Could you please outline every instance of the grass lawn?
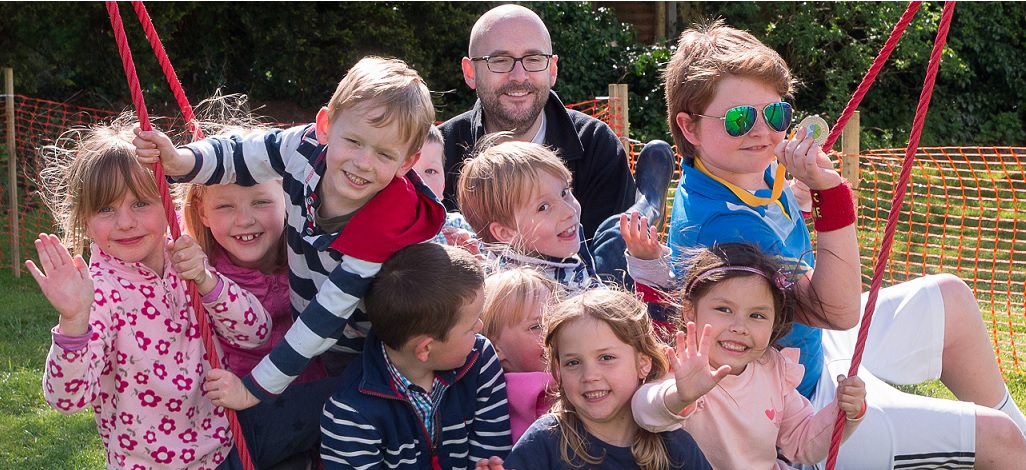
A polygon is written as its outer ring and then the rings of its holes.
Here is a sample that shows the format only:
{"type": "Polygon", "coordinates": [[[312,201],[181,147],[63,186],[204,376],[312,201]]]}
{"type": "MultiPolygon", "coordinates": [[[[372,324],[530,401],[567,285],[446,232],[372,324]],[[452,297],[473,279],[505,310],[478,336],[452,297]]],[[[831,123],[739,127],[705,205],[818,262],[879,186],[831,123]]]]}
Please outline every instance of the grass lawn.
{"type": "Polygon", "coordinates": [[[41,382],[45,358],[51,341],[49,331],[56,323],[58,315],[42,295],[31,276],[23,272],[21,279],[15,279],[11,271],[6,268],[0,275],[0,355],[3,361],[0,365],[0,461],[5,469],[96,469],[105,467],[103,447],[91,412],[82,412],[68,416],[62,415],[47,405],[43,398],[41,382]]]}

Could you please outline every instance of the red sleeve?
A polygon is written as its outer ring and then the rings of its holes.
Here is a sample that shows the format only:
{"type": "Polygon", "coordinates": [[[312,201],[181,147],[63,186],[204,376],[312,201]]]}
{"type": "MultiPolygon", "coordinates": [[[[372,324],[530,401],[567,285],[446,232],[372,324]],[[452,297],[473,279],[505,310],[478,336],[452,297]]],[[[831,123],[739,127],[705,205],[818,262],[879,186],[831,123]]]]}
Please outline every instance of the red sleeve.
{"type": "Polygon", "coordinates": [[[367,261],[382,263],[402,247],[431,239],[439,232],[445,220],[445,209],[441,204],[424,185],[417,176],[412,176],[412,180],[407,176],[394,178],[388,185],[357,212],[330,246],[343,254],[367,261]]]}

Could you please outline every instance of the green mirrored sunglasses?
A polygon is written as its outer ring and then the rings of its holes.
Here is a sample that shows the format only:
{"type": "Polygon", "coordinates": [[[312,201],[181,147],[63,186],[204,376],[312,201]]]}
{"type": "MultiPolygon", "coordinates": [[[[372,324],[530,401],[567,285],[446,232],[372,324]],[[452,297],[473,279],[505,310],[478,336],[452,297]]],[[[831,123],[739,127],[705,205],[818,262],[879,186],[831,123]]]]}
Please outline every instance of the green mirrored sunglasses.
{"type": "MultiPolygon", "coordinates": [[[[744,105],[731,108],[727,110],[724,116],[713,116],[695,113],[696,116],[723,120],[726,132],[733,137],[742,137],[754,128],[757,118],[758,109],[753,106],[744,105]]],[[[762,110],[763,117],[768,126],[775,131],[783,132],[790,126],[793,116],[793,109],[788,102],[777,102],[766,105],[762,110]]]]}

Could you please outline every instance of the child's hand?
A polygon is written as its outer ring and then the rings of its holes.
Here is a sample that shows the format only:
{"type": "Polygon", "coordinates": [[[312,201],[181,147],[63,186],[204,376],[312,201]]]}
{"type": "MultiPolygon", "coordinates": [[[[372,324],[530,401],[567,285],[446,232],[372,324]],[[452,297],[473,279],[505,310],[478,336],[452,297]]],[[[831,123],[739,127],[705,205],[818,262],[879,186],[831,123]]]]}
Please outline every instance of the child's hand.
{"type": "Polygon", "coordinates": [[[212,369],[207,374],[205,385],[205,391],[213,404],[238,411],[246,409],[259,404],[259,400],[246,389],[240,378],[230,371],[222,369],[212,369]]]}
{"type": "Polygon", "coordinates": [[[135,136],[132,143],[136,148],[136,154],[139,162],[149,167],[160,162],[167,175],[178,176],[187,174],[192,171],[195,164],[195,159],[190,151],[186,149],[179,150],[165,134],[157,130],[144,131],[137,124],[133,129],[135,136]]]}
{"type": "Polygon", "coordinates": [[[864,381],[860,378],[856,376],[846,378],[844,375],[838,375],[838,383],[836,393],[836,398],[840,409],[845,412],[847,419],[852,420],[860,419],[864,413],[866,393],[866,389],[864,381]]]}
{"type": "Polygon", "coordinates": [[[450,245],[462,248],[475,255],[480,255],[480,246],[475,234],[467,230],[454,227],[443,227],[441,231],[450,245]]]}
{"type": "Polygon", "coordinates": [[[167,246],[172,264],[182,279],[194,281],[201,295],[206,295],[216,287],[217,279],[210,271],[206,255],[195,241],[187,235],[183,235],[176,241],[170,241],[167,246]]]}
{"type": "Polygon", "coordinates": [[[676,336],[676,354],[668,353],[669,364],[675,375],[677,397],[685,406],[694,402],[713,388],[725,377],[730,373],[731,369],[730,365],[723,365],[713,371],[709,362],[708,351],[712,340],[710,340],[711,328],[708,324],[704,325],[701,339],[697,339],[697,328],[694,322],[688,322],[686,326],[687,332],[677,331],[676,336]]]}
{"type": "Polygon", "coordinates": [[[774,153],[790,174],[813,190],[823,190],[832,188],[841,183],[841,178],[828,157],[822,150],[820,146],[816,145],[812,136],[808,134],[806,129],[802,128],[797,131],[792,139],[786,139],[777,144],[774,153]]]}
{"type": "Polygon", "coordinates": [[[812,212],[812,198],[811,191],[807,185],[796,179],[789,180],[789,184],[801,211],[806,212],[812,212]]]}
{"type": "Polygon", "coordinates": [[[664,252],[660,243],[657,228],[649,225],[648,218],[640,215],[637,211],[632,211],[629,217],[625,212],[620,215],[620,226],[622,235],[629,253],[633,257],[644,260],[654,260],[660,258],[664,252]]]}
{"type": "Polygon", "coordinates": [[[496,456],[493,456],[488,459],[482,459],[477,462],[475,469],[492,470],[504,470],[504,468],[502,459],[496,456]]]}
{"type": "Polygon", "coordinates": [[[31,259],[25,262],[26,267],[38,284],[44,294],[60,315],[59,330],[63,335],[79,336],[88,332],[89,316],[94,299],[94,285],[84,259],[79,254],[72,258],[69,252],[56,235],[41,233],[34,244],[39,257],[41,269],[31,259]]]}

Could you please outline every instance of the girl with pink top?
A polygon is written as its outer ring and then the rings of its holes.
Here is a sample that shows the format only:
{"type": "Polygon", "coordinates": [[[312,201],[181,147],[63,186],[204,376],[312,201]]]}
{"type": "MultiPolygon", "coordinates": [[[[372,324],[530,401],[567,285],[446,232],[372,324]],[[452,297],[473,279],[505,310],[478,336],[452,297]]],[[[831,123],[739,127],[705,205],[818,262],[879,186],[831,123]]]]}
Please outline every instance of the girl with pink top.
{"type": "Polygon", "coordinates": [[[55,235],[41,234],[35,243],[40,265],[27,261],[25,265],[60,315],[47,360],[43,384],[46,402],[64,414],[93,407],[99,432],[106,447],[108,467],[134,469],[159,468],[201,469],[230,468],[238,462],[225,413],[205,396],[202,385],[209,366],[195,321],[197,314],[208,315],[216,336],[235,347],[255,347],[266,340],[270,329],[268,316],[258,300],[231,280],[208,269],[205,254],[187,235],[172,243],[167,236],[168,225],[152,172],[142,167],[136,158],[127,116],[112,124],[66,135],[53,149],[54,162],[43,172],[41,185],[74,257],[55,235]],[[186,295],[186,281],[195,281],[206,311],[194,312],[186,295]],[[89,266],[80,254],[88,238],[90,247],[89,266]]]}
{"type": "MultiPolygon", "coordinates": [[[[266,343],[253,349],[238,348],[226,341],[221,341],[227,359],[224,367],[241,377],[249,374],[252,369],[283,337],[293,323],[293,319],[289,299],[288,272],[284,231],[285,221],[285,201],[280,179],[251,186],[232,184],[207,186],[198,184],[188,185],[182,213],[185,231],[193,237],[210,259],[212,266],[258,298],[270,316],[273,324],[266,343]]],[[[293,383],[308,382],[325,376],[319,359],[314,359],[309,366],[293,383]]]]}
{"type": "MultiPolygon", "coordinates": [[[[288,271],[284,230],[286,205],[280,179],[251,186],[232,184],[206,186],[197,184],[189,185],[185,194],[183,213],[186,231],[191,234],[209,257],[214,268],[257,297],[270,316],[273,326],[265,343],[253,349],[239,348],[222,339],[221,344],[226,356],[224,368],[241,377],[247,375],[283,338],[294,322],[289,296],[288,271]]],[[[270,467],[286,460],[299,464],[316,460],[320,434],[319,421],[324,403],[334,390],[336,380],[323,380],[325,373],[319,357],[312,362],[283,393],[272,400],[238,412],[240,423],[255,463],[260,468],[270,467]]]]}
{"type": "Polygon", "coordinates": [[[608,470],[711,470],[708,461],[690,435],[681,429],[665,432],[650,432],[637,426],[631,410],[631,400],[641,384],[661,377],[669,370],[663,344],[656,338],[645,304],[632,293],[616,289],[588,289],[556,305],[544,313],[544,343],[555,390],[552,410],[535,421],[516,443],[503,463],[503,468],[510,470],[568,470],[575,469],[608,470]]]}
{"type": "MultiPolygon", "coordinates": [[[[687,320],[686,331],[676,332],[677,354],[667,351],[672,374],[640,388],[632,400],[633,415],[640,426],[653,431],[663,431],[682,427],[694,437],[715,469],[789,469],[791,463],[815,464],[826,457],[838,406],[848,418],[843,431],[844,440],[853,433],[866,411],[866,386],[860,378],[839,376],[835,402],[817,413],[796,388],[803,375],[803,366],[797,363],[797,349],[777,350],[772,346],[792,328],[797,303],[810,301],[798,298],[775,260],[750,244],[728,243],[701,250],[690,259],[683,290],[683,316],[687,320]],[[787,461],[777,459],[779,452],[787,461]]],[[[628,232],[628,249],[637,252],[640,248],[628,232]]]]}
{"type": "Polygon", "coordinates": [[[492,342],[505,374],[512,439],[514,445],[519,438],[536,419],[548,412],[552,402],[548,392],[553,381],[550,373],[546,372],[547,361],[544,355],[542,328],[543,311],[549,306],[557,303],[562,293],[562,287],[540,272],[530,267],[525,266],[499,272],[485,279],[485,300],[482,316],[483,325],[482,334],[492,342]]]}

